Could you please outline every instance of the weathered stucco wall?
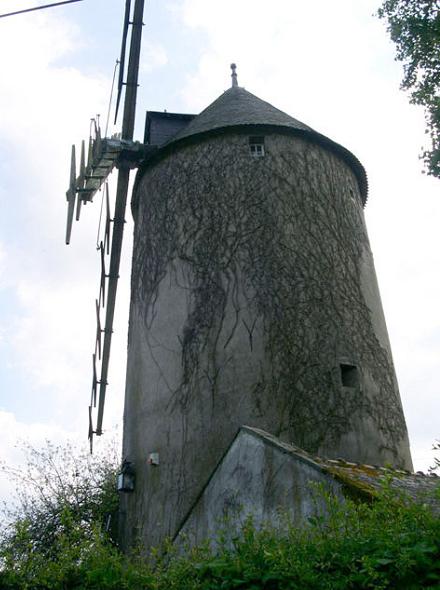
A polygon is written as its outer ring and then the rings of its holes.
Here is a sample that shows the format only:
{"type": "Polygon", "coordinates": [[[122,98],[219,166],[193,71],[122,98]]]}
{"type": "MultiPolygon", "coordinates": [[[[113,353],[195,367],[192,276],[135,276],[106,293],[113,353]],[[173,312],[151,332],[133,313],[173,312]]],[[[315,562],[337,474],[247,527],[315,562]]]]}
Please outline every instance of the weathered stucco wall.
{"type": "Polygon", "coordinates": [[[344,501],[343,486],[311,461],[297,455],[262,434],[242,428],[200,496],[188,514],[176,539],[177,544],[195,546],[210,538],[214,544],[220,533],[228,539],[233,539],[241,530],[249,516],[257,529],[266,524],[281,530],[288,523],[298,526],[304,526],[312,515],[325,514],[326,508],[324,498],[319,490],[323,490],[344,501]]]}
{"type": "Polygon", "coordinates": [[[250,156],[248,135],[228,133],[182,147],[147,169],[137,187],[127,379],[124,425],[124,457],[133,462],[137,472],[136,492],[122,501],[123,538],[127,544],[140,537],[147,546],[175,533],[180,522],[242,424],[258,427],[309,451],[329,457],[342,456],[353,461],[411,467],[407,435],[367,236],[358,186],[352,171],[332,153],[292,135],[266,134],[264,159],[250,156]],[[356,367],[353,382],[342,386],[341,365],[356,367]],[[147,457],[150,452],[160,453],[160,466],[147,466],[147,457]]]}

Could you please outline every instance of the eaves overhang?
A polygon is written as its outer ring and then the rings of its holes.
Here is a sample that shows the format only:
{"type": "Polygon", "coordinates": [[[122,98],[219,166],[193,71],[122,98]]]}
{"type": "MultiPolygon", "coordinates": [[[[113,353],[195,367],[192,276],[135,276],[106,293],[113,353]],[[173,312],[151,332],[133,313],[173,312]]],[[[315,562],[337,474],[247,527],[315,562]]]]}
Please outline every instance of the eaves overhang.
{"type": "Polygon", "coordinates": [[[366,172],[359,160],[347,149],[298,120],[251,93],[242,87],[234,86],[222,94],[198,115],[188,120],[188,123],[163,145],[158,146],[157,150],[145,159],[138,172],[135,187],[146,170],[158,162],[185,146],[205,141],[212,137],[232,133],[253,134],[264,134],[271,133],[295,136],[320,146],[336,155],[350,167],[358,181],[362,203],[366,204],[368,192],[368,184],[366,172]]]}
{"type": "Polygon", "coordinates": [[[363,206],[365,206],[368,198],[368,181],[365,169],[357,158],[349,150],[325,136],[311,129],[300,129],[282,125],[264,124],[241,124],[219,127],[171,140],[163,146],[151,152],[141,164],[138,171],[133,192],[132,208],[134,213],[137,207],[136,198],[136,188],[146,170],[165,158],[171,155],[185,146],[191,145],[205,141],[212,137],[233,133],[250,134],[274,133],[299,137],[314,144],[318,145],[328,150],[343,160],[352,170],[358,182],[363,206]]]}

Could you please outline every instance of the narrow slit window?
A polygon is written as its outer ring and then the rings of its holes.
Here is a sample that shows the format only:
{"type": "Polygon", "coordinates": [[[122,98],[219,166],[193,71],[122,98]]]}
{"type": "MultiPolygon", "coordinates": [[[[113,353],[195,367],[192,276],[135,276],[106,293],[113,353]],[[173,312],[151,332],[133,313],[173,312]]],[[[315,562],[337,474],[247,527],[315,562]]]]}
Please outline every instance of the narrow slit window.
{"type": "Polygon", "coordinates": [[[357,367],[353,365],[341,364],[340,366],[341,382],[343,387],[359,387],[359,372],[357,367]]]}
{"type": "Polygon", "coordinates": [[[265,153],[264,142],[264,137],[260,136],[253,136],[249,137],[249,142],[250,154],[254,157],[264,157],[265,153]]]}

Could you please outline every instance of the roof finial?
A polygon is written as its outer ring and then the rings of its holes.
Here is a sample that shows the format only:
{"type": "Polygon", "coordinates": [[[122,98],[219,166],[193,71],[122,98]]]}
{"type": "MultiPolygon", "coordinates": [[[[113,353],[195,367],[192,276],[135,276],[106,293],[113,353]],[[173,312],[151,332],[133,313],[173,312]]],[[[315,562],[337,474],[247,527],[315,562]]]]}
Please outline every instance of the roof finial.
{"type": "Polygon", "coordinates": [[[238,87],[237,75],[236,70],[237,67],[235,63],[232,63],[230,67],[231,67],[232,72],[231,76],[232,80],[232,87],[238,87]]]}

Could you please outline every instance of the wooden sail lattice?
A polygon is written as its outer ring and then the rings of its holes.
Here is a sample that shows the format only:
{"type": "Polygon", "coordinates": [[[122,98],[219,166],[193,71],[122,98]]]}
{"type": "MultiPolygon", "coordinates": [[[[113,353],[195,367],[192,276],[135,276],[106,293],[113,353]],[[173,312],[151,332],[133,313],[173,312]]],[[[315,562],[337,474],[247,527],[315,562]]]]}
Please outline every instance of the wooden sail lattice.
{"type": "MultiPolygon", "coordinates": [[[[102,139],[100,126],[93,118],[93,135],[89,136],[87,165],[85,161],[85,140],[81,144],[81,153],[79,173],[76,177],[76,147],[72,144],[71,159],[70,181],[66,196],[68,205],[66,235],[66,244],[70,243],[74,213],[76,204],[76,221],[80,219],[81,205],[93,200],[94,195],[100,190],[103,184],[123,156],[135,162],[143,152],[142,145],[137,142],[125,141],[117,137],[107,138],[102,139]]],[[[105,226],[108,230],[108,221],[105,226]]]]}
{"type": "Polygon", "coordinates": [[[67,209],[66,244],[70,243],[76,203],[76,221],[80,218],[82,205],[92,200],[97,191],[101,190],[104,183],[105,214],[104,237],[98,243],[101,271],[98,297],[95,301],[96,315],[96,329],[95,350],[92,356],[92,383],[90,404],[88,409],[89,419],[88,434],[92,451],[93,434],[101,435],[106,391],[114,313],[119,272],[130,170],[138,166],[145,154],[145,147],[133,139],[140,52],[143,22],[144,0],[134,0],[134,8],[131,12],[131,0],[126,0],[123,30],[115,121],[117,116],[123,85],[126,88],[121,136],[106,137],[102,138],[98,116],[91,121],[86,164],[85,141],[81,143],[80,165],[78,176],[76,168],[76,148],[72,145],[69,187],[66,193],[67,209]],[[107,179],[115,166],[118,170],[117,188],[113,218],[111,218],[109,189],[107,179]],[[132,27],[129,56],[126,80],[124,81],[125,59],[128,30],[132,27]],[[105,321],[103,329],[100,315],[101,309],[105,309],[105,321]],[[97,415],[96,428],[93,423],[93,410],[97,407],[97,415]],[[105,263],[109,255],[109,265],[105,263]],[[99,372],[96,362],[100,362],[99,372]]]}

